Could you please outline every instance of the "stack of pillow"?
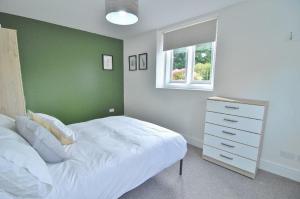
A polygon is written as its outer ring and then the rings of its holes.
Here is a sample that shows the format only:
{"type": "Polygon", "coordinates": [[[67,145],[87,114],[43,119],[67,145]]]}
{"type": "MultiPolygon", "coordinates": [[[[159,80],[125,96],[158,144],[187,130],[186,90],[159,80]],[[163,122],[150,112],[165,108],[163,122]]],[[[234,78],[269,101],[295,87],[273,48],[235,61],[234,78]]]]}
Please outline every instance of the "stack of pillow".
{"type": "Polygon", "coordinates": [[[47,163],[52,164],[62,162],[70,158],[65,150],[64,145],[69,145],[75,143],[75,136],[74,132],[57,119],[51,116],[44,114],[28,112],[28,116],[17,117],[16,120],[0,114],[0,198],[42,198],[48,195],[52,189],[53,185],[51,176],[48,169],[47,163]]]}

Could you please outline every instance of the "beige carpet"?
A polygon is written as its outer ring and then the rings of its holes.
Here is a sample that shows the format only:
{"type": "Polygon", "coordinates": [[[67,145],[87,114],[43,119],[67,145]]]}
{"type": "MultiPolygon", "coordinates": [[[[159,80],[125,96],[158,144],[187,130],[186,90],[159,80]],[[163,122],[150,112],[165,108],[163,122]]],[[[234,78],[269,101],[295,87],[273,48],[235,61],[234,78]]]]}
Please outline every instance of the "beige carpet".
{"type": "Polygon", "coordinates": [[[282,177],[277,176],[267,172],[259,170],[258,174],[255,180],[253,180],[223,168],[201,159],[201,150],[197,148],[189,146],[188,153],[184,160],[183,171],[183,175],[181,178],[178,174],[179,163],[165,170],[156,176],[150,179],[135,189],[123,195],[120,199],[203,199],[283,199],[300,199],[300,183],[295,182],[282,177]]]}

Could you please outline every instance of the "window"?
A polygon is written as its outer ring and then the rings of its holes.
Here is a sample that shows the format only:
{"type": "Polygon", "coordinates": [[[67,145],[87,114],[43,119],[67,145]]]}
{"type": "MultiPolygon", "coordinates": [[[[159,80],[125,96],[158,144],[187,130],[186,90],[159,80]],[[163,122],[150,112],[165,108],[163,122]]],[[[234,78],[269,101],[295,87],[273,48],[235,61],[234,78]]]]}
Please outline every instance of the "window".
{"type": "Polygon", "coordinates": [[[187,48],[179,48],[181,49],[176,49],[171,52],[171,62],[170,60],[171,66],[171,72],[170,70],[171,81],[185,81],[186,79],[186,73],[188,61],[188,56],[187,58],[188,53],[187,48]]]}
{"type": "Polygon", "coordinates": [[[190,86],[195,88],[204,84],[211,85],[212,81],[213,68],[215,47],[215,42],[208,42],[210,43],[205,43],[187,47],[183,48],[173,49],[175,50],[169,50],[165,52],[165,66],[166,70],[165,75],[165,86],[170,87],[183,86],[188,87],[190,86]]]}
{"type": "Polygon", "coordinates": [[[216,48],[216,32],[217,20],[214,20],[198,23],[173,30],[167,30],[159,32],[157,36],[158,41],[156,75],[156,87],[161,88],[203,90],[207,90],[209,91],[213,90],[214,76],[214,68],[216,48]]]}
{"type": "Polygon", "coordinates": [[[203,44],[200,44],[195,46],[195,50],[194,52],[195,56],[193,72],[193,80],[196,81],[201,81],[204,83],[208,83],[211,81],[212,65],[212,59],[213,59],[212,55],[214,51],[213,50],[213,43],[207,43],[203,44]]]}

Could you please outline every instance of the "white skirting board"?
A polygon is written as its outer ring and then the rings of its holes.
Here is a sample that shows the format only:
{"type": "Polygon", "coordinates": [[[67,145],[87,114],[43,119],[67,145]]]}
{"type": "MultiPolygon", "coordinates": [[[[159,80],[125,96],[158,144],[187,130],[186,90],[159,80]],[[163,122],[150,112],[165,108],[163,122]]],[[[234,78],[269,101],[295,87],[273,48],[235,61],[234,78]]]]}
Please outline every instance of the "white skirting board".
{"type": "Polygon", "coordinates": [[[287,166],[272,162],[268,160],[261,159],[260,161],[259,168],[262,170],[268,171],[268,172],[291,179],[295,181],[300,182],[300,170],[299,170],[292,168],[287,167],[287,166]]]}
{"type": "MultiPolygon", "coordinates": [[[[286,166],[276,163],[272,162],[268,160],[260,159],[259,169],[275,174],[280,176],[288,178],[295,181],[300,182],[300,170],[294,169],[295,168],[290,168],[286,166]]],[[[185,138],[189,144],[202,149],[203,147],[203,140],[186,135],[184,135],[185,138]]]]}
{"type": "Polygon", "coordinates": [[[202,150],[203,146],[203,140],[201,139],[192,137],[187,135],[183,135],[186,140],[188,143],[189,144],[198,148],[201,148],[202,150]]]}

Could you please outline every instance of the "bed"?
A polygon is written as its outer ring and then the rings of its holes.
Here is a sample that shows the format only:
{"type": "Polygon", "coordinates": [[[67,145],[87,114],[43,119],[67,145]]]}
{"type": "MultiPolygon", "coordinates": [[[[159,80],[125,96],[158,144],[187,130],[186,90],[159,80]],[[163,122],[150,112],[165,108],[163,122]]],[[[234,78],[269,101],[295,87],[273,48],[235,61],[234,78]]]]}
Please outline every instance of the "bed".
{"type": "MultiPolygon", "coordinates": [[[[76,138],[76,142],[71,145],[64,145],[65,149],[70,156],[68,160],[60,163],[52,164],[46,163],[53,182],[53,186],[51,191],[46,197],[46,199],[117,199],[125,193],[133,189],[160,172],[164,169],[179,161],[181,170],[182,164],[182,160],[186,153],[187,149],[187,145],[185,139],[179,134],[167,129],[147,122],[124,116],[114,116],[106,118],[97,119],[81,123],[74,124],[67,126],[74,131],[76,138]]],[[[0,193],[0,198],[11,199],[13,195],[8,195],[4,193],[0,193]]]]}
{"type": "MultiPolygon", "coordinates": [[[[49,172],[53,181],[53,187],[51,191],[44,199],[116,199],[125,193],[133,189],[171,165],[180,161],[180,175],[182,167],[182,160],[186,153],[187,149],[187,145],[185,139],[179,134],[172,131],[150,123],[124,116],[114,116],[70,125],[68,126],[74,131],[76,138],[76,143],[65,146],[65,150],[70,154],[70,158],[62,163],[52,164],[47,164],[44,166],[49,172]]],[[[0,71],[6,71],[6,80],[1,82],[0,89],[0,112],[5,115],[12,117],[20,115],[25,115],[25,103],[19,65],[15,63],[14,70],[7,70],[8,65],[0,65],[0,71]]],[[[0,186],[0,199],[6,199],[16,198],[2,191],[0,186]]]]}
{"type": "Polygon", "coordinates": [[[186,142],[182,136],[169,130],[150,123],[123,116],[116,116],[93,120],[86,122],[70,125],[69,126],[76,134],[78,141],[65,149],[72,154],[72,158],[60,164],[48,165],[55,186],[47,199],[80,199],[84,198],[95,199],[116,199],[125,193],[141,184],[161,171],[183,158],[187,149],[186,142]]]}

